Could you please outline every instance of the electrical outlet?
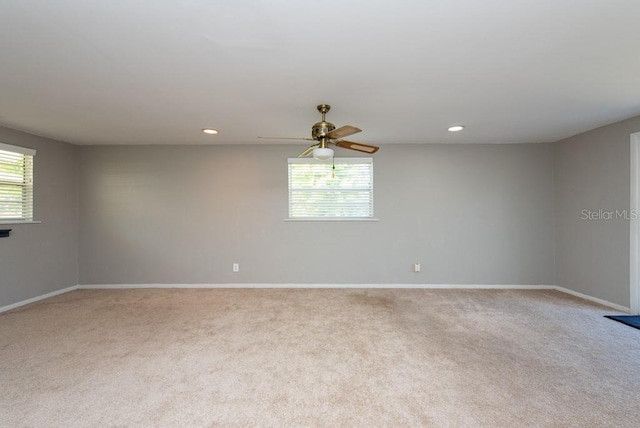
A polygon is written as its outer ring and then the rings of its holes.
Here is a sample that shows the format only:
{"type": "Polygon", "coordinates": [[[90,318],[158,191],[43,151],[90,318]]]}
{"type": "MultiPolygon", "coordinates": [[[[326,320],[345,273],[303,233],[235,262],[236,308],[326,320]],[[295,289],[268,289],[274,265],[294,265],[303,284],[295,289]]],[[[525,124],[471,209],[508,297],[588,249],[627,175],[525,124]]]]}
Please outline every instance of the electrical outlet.
{"type": "Polygon", "coordinates": [[[239,263],[233,263],[232,268],[233,272],[239,272],[239,263]]]}
{"type": "Polygon", "coordinates": [[[416,272],[416,273],[421,271],[421,268],[420,263],[414,263],[414,272],[416,272]]]}

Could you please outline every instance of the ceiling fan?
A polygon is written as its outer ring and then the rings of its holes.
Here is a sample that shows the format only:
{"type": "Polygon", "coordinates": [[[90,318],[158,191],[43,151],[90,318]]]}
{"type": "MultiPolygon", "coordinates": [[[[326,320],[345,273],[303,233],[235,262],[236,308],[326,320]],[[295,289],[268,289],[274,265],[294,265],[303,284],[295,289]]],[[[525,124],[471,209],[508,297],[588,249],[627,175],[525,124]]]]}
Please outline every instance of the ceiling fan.
{"type": "Polygon", "coordinates": [[[285,139],[318,141],[300,154],[299,157],[305,157],[312,154],[315,159],[322,160],[332,159],[334,150],[327,146],[332,145],[343,148],[362,152],[372,154],[378,151],[380,147],[343,140],[342,138],[363,131],[360,129],[350,125],[346,125],[336,129],[334,124],[330,123],[325,120],[326,113],[331,109],[330,105],[326,104],[321,104],[316,107],[322,116],[321,121],[313,125],[312,130],[312,138],[268,137],[257,137],[267,139],[285,139]]]}

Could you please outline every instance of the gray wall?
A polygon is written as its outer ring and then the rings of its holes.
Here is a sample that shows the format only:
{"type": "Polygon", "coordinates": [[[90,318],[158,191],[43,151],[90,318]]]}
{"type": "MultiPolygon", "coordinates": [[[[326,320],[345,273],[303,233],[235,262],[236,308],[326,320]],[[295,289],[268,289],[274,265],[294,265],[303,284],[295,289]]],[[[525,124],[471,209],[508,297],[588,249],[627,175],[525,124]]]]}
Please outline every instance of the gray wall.
{"type": "Polygon", "coordinates": [[[78,198],[77,185],[78,181],[77,160],[78,148],[72,145],[0,127],[0,142],[36,149],[37,153],[34,162],[34,217],[42,224],[27,224],[1,225],[0,228],[14,229],[9,238],[0,238],[0,307],[69,287],[77,284],[78,262],[78,198]]]}
{"type": "Polygon", "coordinates": [[[0,307],[77,284],[202,283],[331,283],[554,284],[629,307],[629,226],[627,220],[581,220],[582,209],[611,211],[629,208],[629,135],[640,130],[640,116],[551,144],[527,145],[388,145],[375,156],[375,197],[377,222],[287,222],[286,159],[303,148],[285,145],[200,147],[78,147],[0,127],[0,141],[37,149],[35,178],[36,216],[43,224],[7,226],[15,230],[10,238],[0,239],[0,307]],[[422,273],[410,272],[413,262],[422,263],[422,273]],[[231,262],[241,262],[241,272],[231,273],[231,262]],[[328,268],[315,265],[316,260],[325,260],[328,268]]]}
{"type": "Polygon", "coordinates": [[[582,209],[597,212],[601,210],[606,212],[629,209],[630,177],[630,134],[640,130],[640,116],[631,119],[603,127],[555,143],[555,219],[557,260],[557,285],[614,303],[629,307],[629,222],[623,219],[601,220],[582,220],[582,209]]]}
{"type": "Polygon", "coordinates": [[[127,146],[80,147],[80,284],[211,283],[349,283],[554,284],[553,189],[553,144],[531,145],[387,145],[374,157],[375,209],[379,222],[287,222],[287,156],[295,156],[302,148],[286,145],[161,147],[127,146]],[[422,272],[415,274],[411,269],[414,262],[422,263],[422,272]],[[240,262],[240,273],[231,272],[231,263],[240,262]]]}

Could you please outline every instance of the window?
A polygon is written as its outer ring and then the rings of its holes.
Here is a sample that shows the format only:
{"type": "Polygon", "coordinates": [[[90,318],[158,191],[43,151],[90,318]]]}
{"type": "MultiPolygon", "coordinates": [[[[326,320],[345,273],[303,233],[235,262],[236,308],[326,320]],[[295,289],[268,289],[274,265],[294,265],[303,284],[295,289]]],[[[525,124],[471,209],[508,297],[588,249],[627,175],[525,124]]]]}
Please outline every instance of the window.
{"type": "Polygon", "coordinates": [[[288,160],[289,194],[289,219],[373,219],[373,167],[372,158],[336,158],[331,161],[322,162],[313,159],[293,158],[288,160]]]}
{"type": "Polygon", "coordinates": [[[0,143],[0,222],[6,223],[10,222],[33,221],[33,158],[36,152],[35,150],[0,143]]]}

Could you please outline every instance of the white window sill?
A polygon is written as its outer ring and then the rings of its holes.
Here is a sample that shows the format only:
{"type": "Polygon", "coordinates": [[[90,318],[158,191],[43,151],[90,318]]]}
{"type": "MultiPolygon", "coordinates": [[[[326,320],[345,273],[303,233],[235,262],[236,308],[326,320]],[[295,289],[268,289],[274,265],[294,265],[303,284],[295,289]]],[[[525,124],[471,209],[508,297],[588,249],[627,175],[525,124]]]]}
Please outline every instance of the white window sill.
{"type": "Polygon", "coordinates": [[[0,221],[0,225],[10,225],[29,224],[39,224],[43,222],[39,221],[27,221],[11,220],[8,220],[4,221],[0,221]]]}
{"type": "Polygon", "coordinates": [[[286,222],[376,222],[380,220],[376,218],[287,218],[283,220],[286,222]]]}

